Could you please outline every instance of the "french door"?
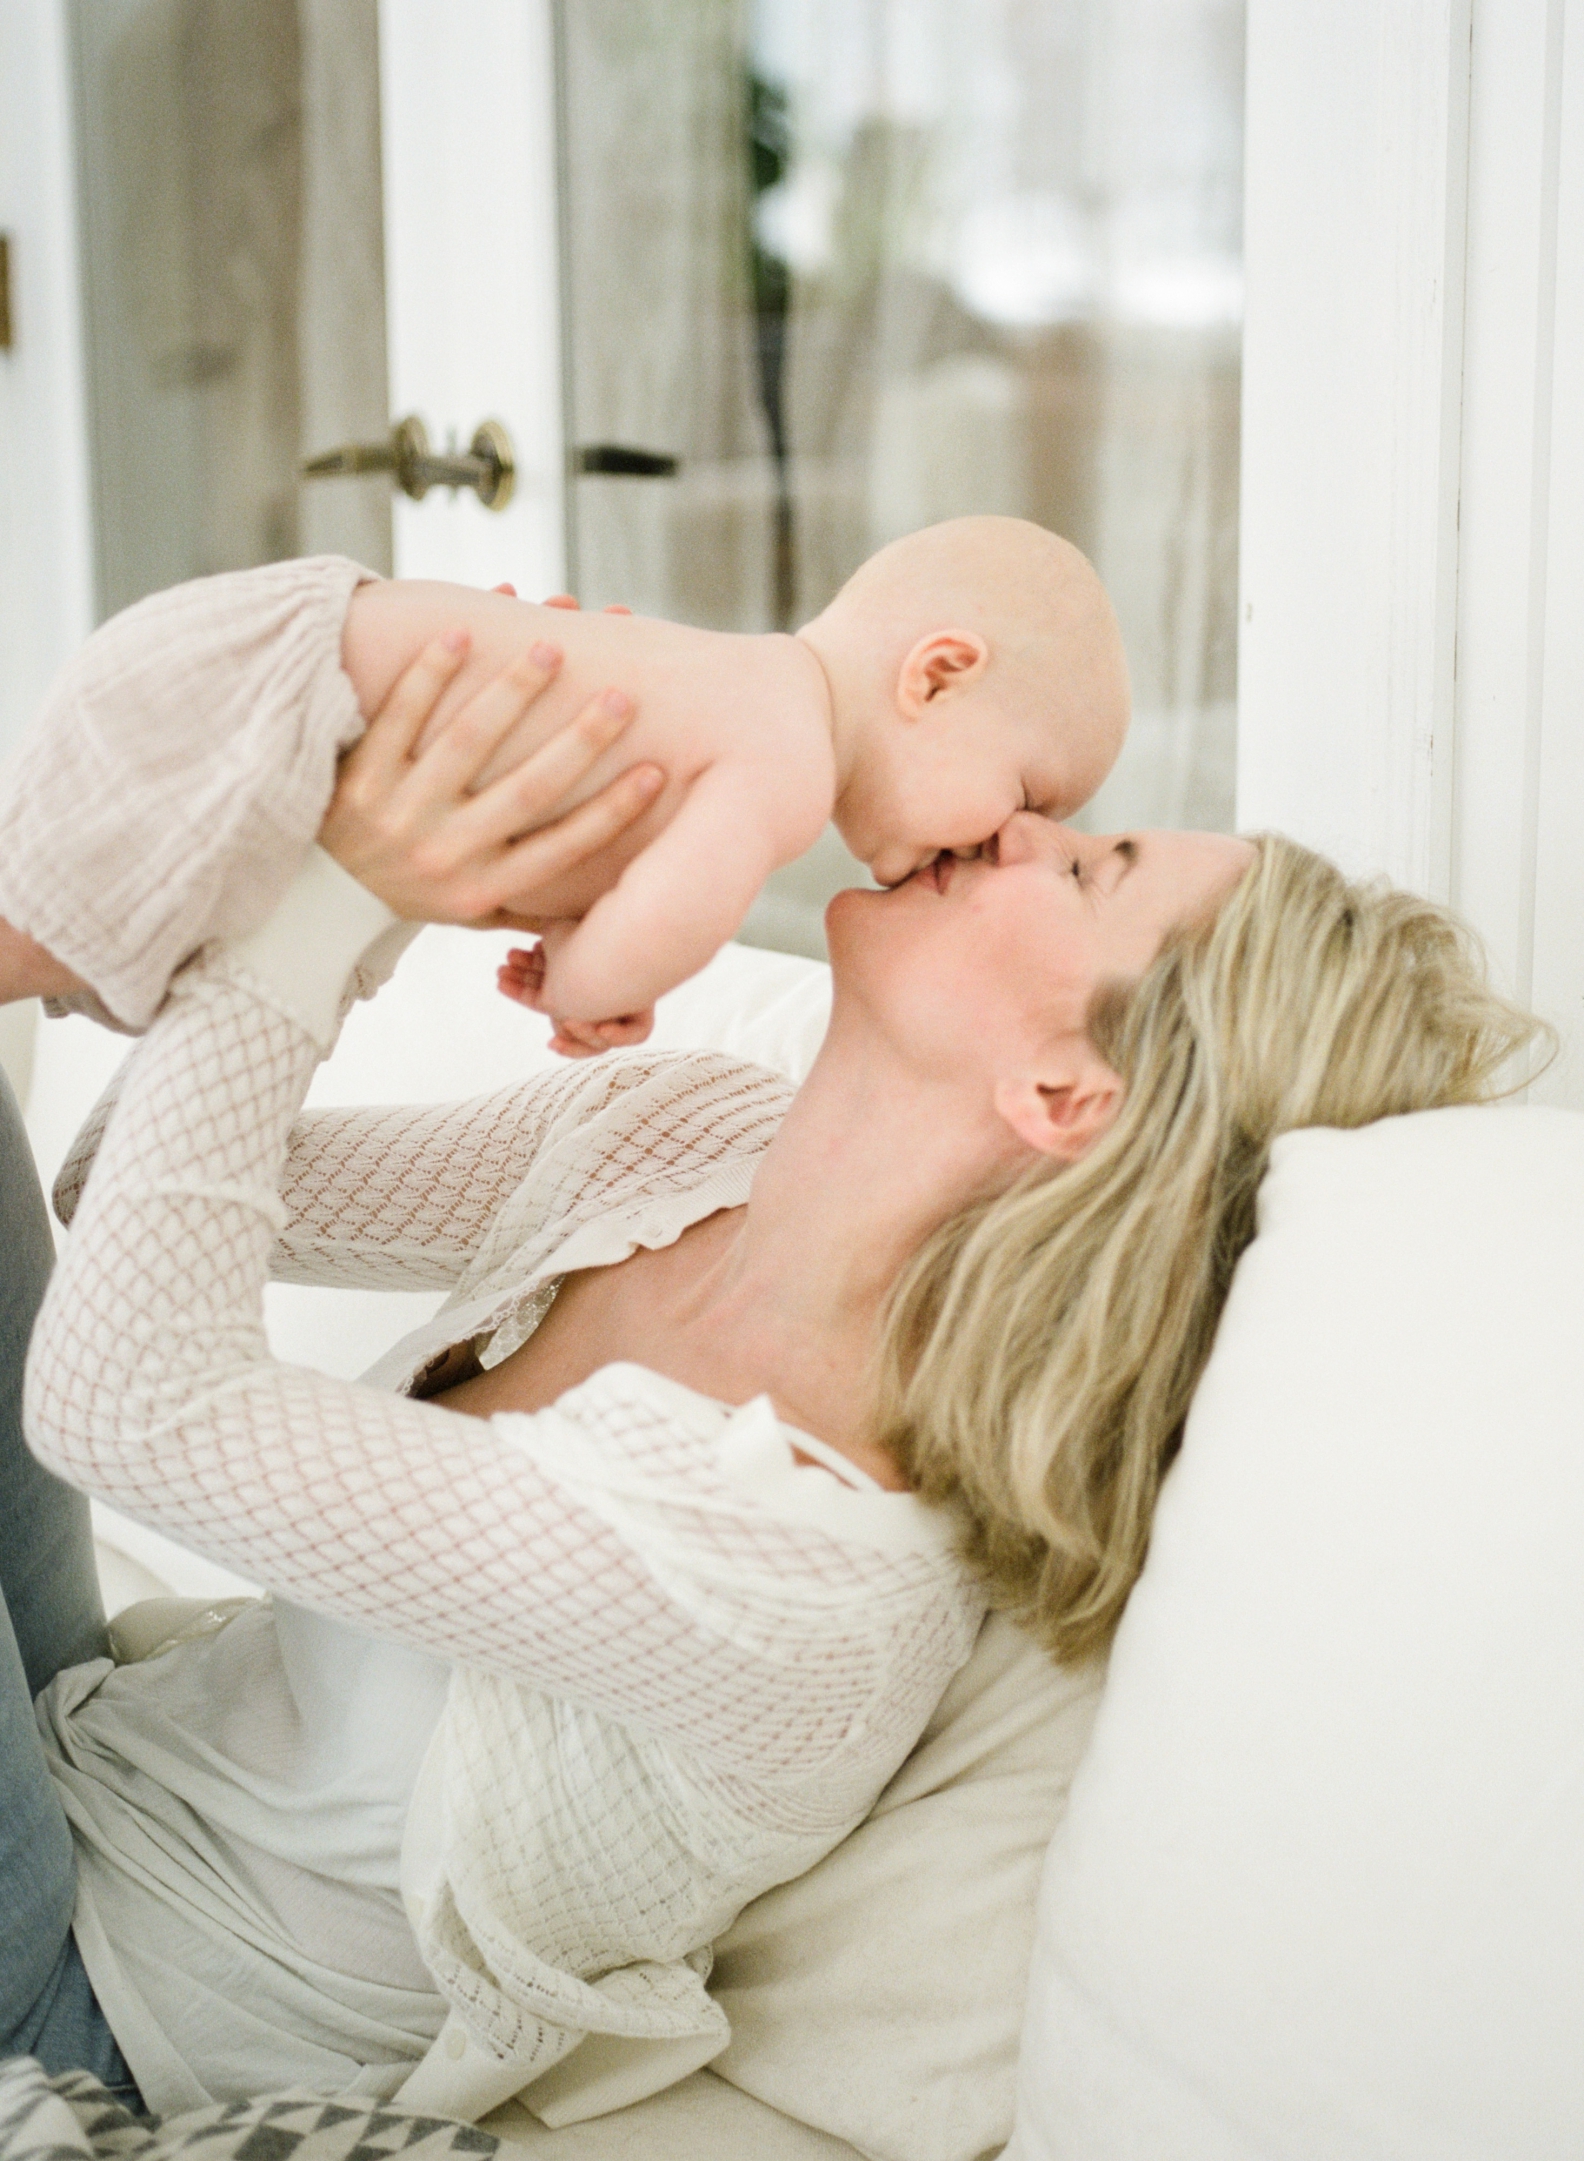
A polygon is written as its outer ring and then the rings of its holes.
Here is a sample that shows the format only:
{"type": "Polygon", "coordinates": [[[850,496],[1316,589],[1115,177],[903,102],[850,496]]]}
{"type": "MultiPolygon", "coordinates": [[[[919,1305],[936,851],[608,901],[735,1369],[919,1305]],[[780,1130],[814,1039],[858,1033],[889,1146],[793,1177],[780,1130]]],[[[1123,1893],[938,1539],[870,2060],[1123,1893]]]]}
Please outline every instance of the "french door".
{"type": "MultiPolygon", "coordinates": [[[[424,0],[36,0],[34,20],[54,22],[80,270],[77,326],[94,613],[177,579],[285,554],[338,548],[380,568],[608,600],[731,629],[791,627],[819,610],[863,557],[898,532],[973,509],[1025,514],[1070,535],[1091,554],[1116,597],[1133,659],[1136,727],[1095,821],[1228,824],[1233,808],[1243,0],[424,0]]],[[[781,874],[748,929],[759,940],[817,953],[824,897],[859,873],[831,834],[812,860],[781,874]]]]}

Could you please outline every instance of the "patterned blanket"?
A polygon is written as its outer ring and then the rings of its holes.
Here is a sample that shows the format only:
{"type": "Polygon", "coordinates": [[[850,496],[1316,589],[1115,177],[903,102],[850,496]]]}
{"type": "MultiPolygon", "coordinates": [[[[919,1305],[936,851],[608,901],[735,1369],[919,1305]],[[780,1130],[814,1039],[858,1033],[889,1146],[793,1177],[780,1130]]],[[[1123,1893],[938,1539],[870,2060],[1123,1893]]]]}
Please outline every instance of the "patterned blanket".
{"type": "Polygon", "coordinates": [[[20,2057],[0,2063],[0,2161],[175,2161],[344,2161],[445,2161],[461,2156],[480,2161],[497,2153],[499,2139],[474,2127],[372,2103],[325,2099],[297,2091],[211,2107],[163,2119],[131,2115],[87,2072],[73,2071],[51,2078],[34,2058],[20,2057]]]}

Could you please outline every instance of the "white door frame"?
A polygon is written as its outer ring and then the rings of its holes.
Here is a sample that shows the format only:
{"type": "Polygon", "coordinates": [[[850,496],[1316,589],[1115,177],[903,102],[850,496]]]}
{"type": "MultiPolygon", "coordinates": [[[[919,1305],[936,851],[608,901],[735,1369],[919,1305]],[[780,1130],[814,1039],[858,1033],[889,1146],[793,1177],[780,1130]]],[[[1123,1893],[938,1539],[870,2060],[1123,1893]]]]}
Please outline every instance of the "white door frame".
{"type": "MultiPolygon", "coordinates": [[[[12,345],[0,353],[0,757],[12,746],[37,708],[53,675],[89,633],[94,623],[94,567],[77,249],[75,141],[64,0],[10,0],[0,8],[0,230],[9,238],[12,345]]],[[[0,1060],[24,1104],[28,1095],[37,1007],[32,1001],[0,1010],[0,1060]]]]}
{"type": "Polygon", "coordinates": [[[388,345],[392,417],[416,410],[439,441],[454,429],[463,447],[479,421],[503,420],[514,442],[518,468],[513,500],[502,513],[487,512],[472,495],[433,493],[420,504],[396,498],[394,544],[396,573],[487,585],[510,579],[526,597],[540,597],[563,585],[566,470],[561,372],[555,70],[550,0],[380,0],[380,48],[388,345]]]}
{"type": "Polygon", "coordinates": [[[1379,871],[1456,904],[1484,935],[1506,988],[1539,1004],[1573,1038],[1570,1059],[1540,1091],[1584,1106],[1584,751],[1578,717],[1584,707],[1584,430],[1575,389],[1584,342],[1584,0],[1250,0],[1238,822],[1287,830],[1360,871],[1379,871]]]}
{"type": "Polygon", "coordinates": [[[10,0],[0,10],[0,227],[11,239],[13,349],[0,353],[0,754],[8,748],[38,705],[50,678],[89,633],[94,621],[94,572],[77,252],[75,142],[64,0],[10,0]]]}

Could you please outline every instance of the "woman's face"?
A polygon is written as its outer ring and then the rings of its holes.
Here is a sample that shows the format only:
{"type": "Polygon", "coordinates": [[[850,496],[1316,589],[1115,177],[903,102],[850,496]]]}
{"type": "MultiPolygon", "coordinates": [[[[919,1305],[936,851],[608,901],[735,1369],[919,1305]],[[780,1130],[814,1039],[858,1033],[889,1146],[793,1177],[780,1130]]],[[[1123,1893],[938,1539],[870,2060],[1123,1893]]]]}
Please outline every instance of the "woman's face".
{"type": "Polygon", "coordinates": [[[973,859],[940,856],[887,893],[845,892],[834,900],[826,917],[839,1003],[858,1009],[920,1075],[994,1084],[1020,1062],[1038,1058],[1066,1039],[1085,1039],[1092,1000],[1102,985],[1140,978],[1171,928],[1211,913],[1254,860],[1250,844],[1221,835],[1164,831],[1094,838],[1032,813],[1017,813],[973,859]]]}

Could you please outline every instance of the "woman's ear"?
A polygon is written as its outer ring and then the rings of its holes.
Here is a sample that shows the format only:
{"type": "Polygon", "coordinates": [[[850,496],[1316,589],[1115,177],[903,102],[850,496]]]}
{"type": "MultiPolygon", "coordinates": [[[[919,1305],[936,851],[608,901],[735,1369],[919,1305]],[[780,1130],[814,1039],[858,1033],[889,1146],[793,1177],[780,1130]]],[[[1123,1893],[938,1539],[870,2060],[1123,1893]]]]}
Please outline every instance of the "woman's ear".
{"type": "Polygon", "coordinates": [[[977,633],[952,628],[929,633],[918,641],[903,661],[897,683],[896,700],[899,711],[908,719],[917,719],[946,692],[966,687],[984,673],[990,658],[988,642],[977,633]]]}
{"type": "Polygon", "coordinates": [[[999,1115],[1025,1145],[1058,1161],[1073,1162],[1082,1157],[1112,1124],[1123,1097],[1123,1082],[1087,1042],[1082,1052],[1072,1057],[1061,1076],[1026,1074],[997,1083],[993,1102],[999,1115]]]}

